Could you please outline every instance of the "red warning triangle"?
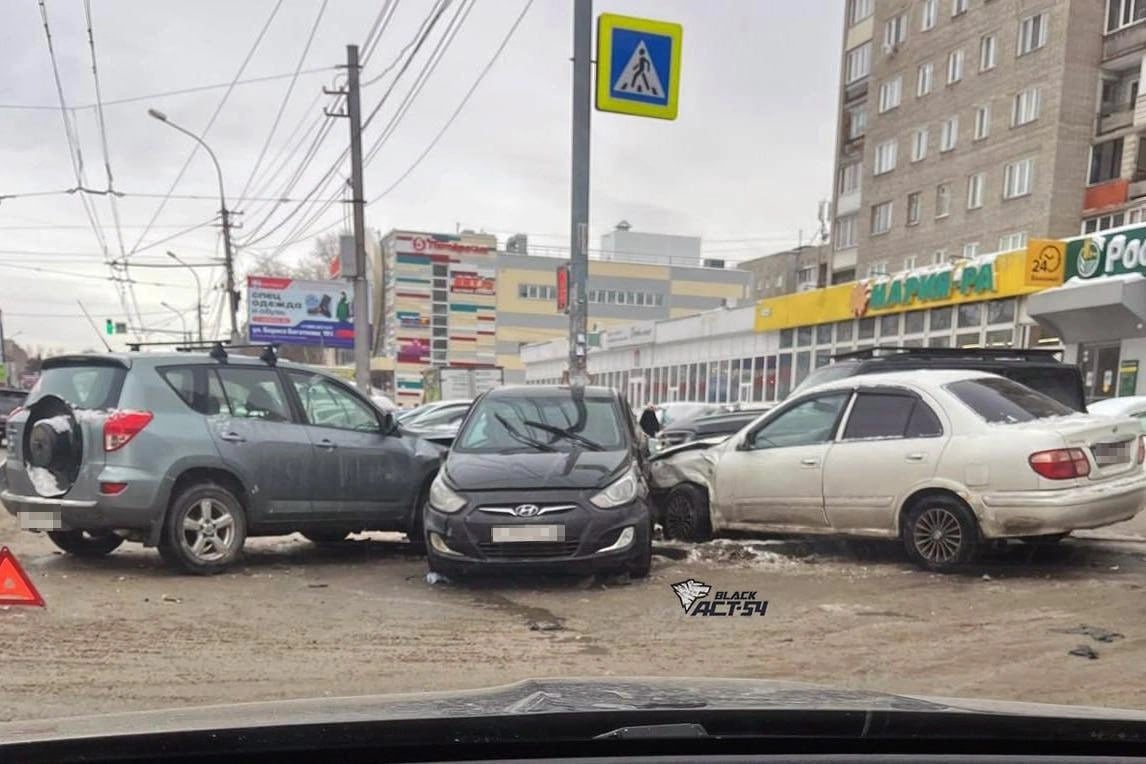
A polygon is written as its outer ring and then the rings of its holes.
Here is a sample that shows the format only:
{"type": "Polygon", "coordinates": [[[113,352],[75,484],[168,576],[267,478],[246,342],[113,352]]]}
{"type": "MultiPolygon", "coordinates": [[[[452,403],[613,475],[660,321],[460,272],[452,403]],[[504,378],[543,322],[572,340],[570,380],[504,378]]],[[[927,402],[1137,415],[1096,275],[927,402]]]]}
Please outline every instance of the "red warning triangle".
{"type": "Polygon", "coordinates": [[[15,557],[7,547],[0,547],[0,605],[20,605],[45,606],[44,600],[21,567],[15,557]]]}

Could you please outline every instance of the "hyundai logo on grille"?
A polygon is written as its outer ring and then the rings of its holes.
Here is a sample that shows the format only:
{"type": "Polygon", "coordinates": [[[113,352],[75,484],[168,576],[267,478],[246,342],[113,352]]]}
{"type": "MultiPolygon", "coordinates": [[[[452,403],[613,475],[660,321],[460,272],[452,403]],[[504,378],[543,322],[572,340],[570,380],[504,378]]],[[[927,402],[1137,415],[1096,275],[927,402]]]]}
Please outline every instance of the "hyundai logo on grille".
{"type": "Polygon", "coordinates": [[[515,516],[525,518],[534,517],[539,513],[540,509],[536,504],[523,504],[514,507],[513,512],[515,516]]]}

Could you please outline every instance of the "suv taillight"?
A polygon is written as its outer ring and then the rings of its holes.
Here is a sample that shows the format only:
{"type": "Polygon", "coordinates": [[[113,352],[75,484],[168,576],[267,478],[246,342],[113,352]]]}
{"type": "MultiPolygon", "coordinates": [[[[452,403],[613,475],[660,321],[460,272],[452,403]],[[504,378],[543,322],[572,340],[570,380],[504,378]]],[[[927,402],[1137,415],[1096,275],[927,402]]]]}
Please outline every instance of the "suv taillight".
{"type": "Polygon", "coordinates": [[[1036,473],[1048,479],[1069,479],[1087,477],[1090,472],[1090,464],[1083,449],[1071,448],[1067,449],[1059,449],[1037,452],[1029,456],[1029,464],[1036,473]]]}
{"type": "Polygon", "coordinates": [[[104,424],[103,430],[105,451],[109,452],[117,450],[129,442],[153,420],[153,413],[146,411],[119,410],[110,414],[104,424]]]}

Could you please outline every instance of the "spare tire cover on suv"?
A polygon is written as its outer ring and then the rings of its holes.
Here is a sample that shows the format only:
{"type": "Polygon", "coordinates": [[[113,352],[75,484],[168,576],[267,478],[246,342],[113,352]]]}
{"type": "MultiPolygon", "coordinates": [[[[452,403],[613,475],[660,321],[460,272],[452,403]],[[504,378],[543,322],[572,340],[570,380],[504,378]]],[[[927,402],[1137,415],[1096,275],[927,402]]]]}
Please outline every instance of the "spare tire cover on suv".
{"type": "Polygon", "coordinates": [[[78,477],[82,463],[83,449],[81,430],[71,407],[62,399],[53,395],[47,395],[31,406],[25,428],[22,452],[28,475],[38,495],[49,498],[61,497],[70,490],[78,477]]]}

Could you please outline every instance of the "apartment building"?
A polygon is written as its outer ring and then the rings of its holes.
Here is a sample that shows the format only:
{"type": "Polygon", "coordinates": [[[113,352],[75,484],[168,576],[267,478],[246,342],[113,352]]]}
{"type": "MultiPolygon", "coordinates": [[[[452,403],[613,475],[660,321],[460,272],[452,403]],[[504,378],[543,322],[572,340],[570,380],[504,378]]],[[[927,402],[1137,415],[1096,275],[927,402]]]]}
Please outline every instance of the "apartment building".
{"type": "Polygon", "coordinates": [[[752,297],[756,300],[820,288],[829,285],[828,270],[831,259],[830,244],[799,246],[793,249],[772,253],[740,262],[737,267],[752,273],[752,297]]]}
{"type": "Polygon", "coordinates": [[[1108,58],[1110,19],[1117,17],[1116,38],[1139,19],[1139,0],[1077,0],[847,0],[836,167],[833,283],[876,276],[993,252],[1024,248],[1028,238],[1077,235],[1086,209],[1096,217],[1118,199],[1119,189],[1093,188],[1135,169],[1133,115],[1125,106],[1136,97],[1141,53],[1108,58]],[[1109,130],[1111,145],[1105,139],[1091,152],[1101,126],[1109,130]],[[1110,105],[1110,117],[1100,117],[1099,98],[1110,105]]]}

